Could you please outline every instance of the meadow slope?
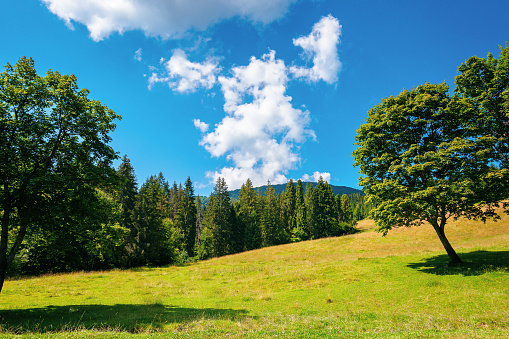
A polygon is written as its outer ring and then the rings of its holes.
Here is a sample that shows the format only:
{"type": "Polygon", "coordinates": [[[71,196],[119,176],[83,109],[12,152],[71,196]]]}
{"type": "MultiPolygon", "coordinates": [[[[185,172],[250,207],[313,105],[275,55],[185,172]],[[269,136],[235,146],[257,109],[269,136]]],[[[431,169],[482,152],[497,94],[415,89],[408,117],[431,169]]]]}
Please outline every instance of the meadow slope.
{"type": "Polygon", "coordinates": [[[373,221],[362,221],[359,225],[362,233],[336,238],[331,238],[273,247],[176,267],[54,275],[7,281],[0,296],[0,337],[17,337],[164,338],[221,338],[505,338],[509,336],[509,218],[504,215],[500,221],[486,223],[461,220],[446,225],[446,234],[466,265],[449,268],[447,256],[431,226],[394,229],[385,238],[373,231],[373,221]]]}

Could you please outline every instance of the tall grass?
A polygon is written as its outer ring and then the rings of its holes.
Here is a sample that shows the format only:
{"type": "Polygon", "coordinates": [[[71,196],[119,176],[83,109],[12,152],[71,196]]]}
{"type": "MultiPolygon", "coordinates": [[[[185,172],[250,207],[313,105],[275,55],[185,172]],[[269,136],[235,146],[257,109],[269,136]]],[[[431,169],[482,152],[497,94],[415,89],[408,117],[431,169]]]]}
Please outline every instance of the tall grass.
{"type": "Polygon", "coordinates": [[[134,270],[54,275],[7,281],[0,296],[0,334],[6,337],[137,337],[213,338],[217,337],[258,338],[509,338],[509,218],[504,216],[501,221],[484,223],[461,220],[448,225],[446,231],[451,242],[465,262],[463,266],[451,267],[438,239],[430,226],[396,229],[384,237],[373,231],[373,222],[365,221],[358,225],[364,232],[353,235],[273,247],[191,264],[183,267],[145,268],[134,270]]]}

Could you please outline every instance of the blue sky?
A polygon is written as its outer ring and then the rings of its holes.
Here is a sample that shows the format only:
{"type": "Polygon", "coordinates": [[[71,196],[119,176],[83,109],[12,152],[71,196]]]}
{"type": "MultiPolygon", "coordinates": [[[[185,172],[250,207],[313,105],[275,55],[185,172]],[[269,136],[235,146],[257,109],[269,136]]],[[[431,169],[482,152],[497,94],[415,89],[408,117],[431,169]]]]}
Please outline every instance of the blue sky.
{"type": "Polygon", "coordinates": [[[162,172],[168,181],[182,183],[190,176],[199,195],[209,195],[217,176],[225,177],[230,188],[237,189],[249,176],[256,186],[268,182],[283,183],[291,178],[315,180],[320,174],[332,184],[356,187],[359,175],[352,162],[356,130],[363,122],[369,109],[384,98],[426,82],[439,83],[446,81],[453,88],[458,66],[472,55],[484,57],[490,52],[498,57],[499,47],[509,41],[509,1],[442,1],[238,0],[166,0],[5,0],[0,2],[0,64],[15,63],[22,56],[32,57],[40,75],[51,69],[77,76],[79,86],[90,89],[90,98],[99,100],[122,116],[112,137],[112,146],[122,156],[126,153],[134,167],[140,184],[150,175],[162,172]]]}

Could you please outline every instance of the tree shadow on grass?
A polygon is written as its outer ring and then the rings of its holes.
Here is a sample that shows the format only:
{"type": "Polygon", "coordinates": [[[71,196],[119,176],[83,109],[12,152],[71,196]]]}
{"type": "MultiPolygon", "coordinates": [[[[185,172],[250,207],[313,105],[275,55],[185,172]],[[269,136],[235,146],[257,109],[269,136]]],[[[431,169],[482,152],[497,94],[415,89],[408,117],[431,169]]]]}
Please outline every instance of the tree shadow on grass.
{"type": "Polygon", "coordinates": [[[40,308],[13,310],[0,310],[0,332],[6,332],[18,334],[29,333],[40,333],[81,330],[86,329],[137,333],[148,332],[157,332],[163,330],[165,326],[173,324],[177,330],[190,322],[205,319],[220,319],[233,321],[246,316],[248,311],[243,310],[221,309],[205,308],[207,309],[183,308],[158,304],[142,305],[118,304],[116,305],[80,305],[48,306],[40,308]]]}
{"type": "Polygon", "coordinates": [[[464,264],[456,265],[451,265],[449,256],[445,254],[425,259],[421,262],[408,264],[407,266],[425,273],[440,275],[456,275],[471,276],[480,275],[492,272],[502,272],[509,273],[509,251],[484,251],[480,250],[466,253],[458,253],[464,264]]]}

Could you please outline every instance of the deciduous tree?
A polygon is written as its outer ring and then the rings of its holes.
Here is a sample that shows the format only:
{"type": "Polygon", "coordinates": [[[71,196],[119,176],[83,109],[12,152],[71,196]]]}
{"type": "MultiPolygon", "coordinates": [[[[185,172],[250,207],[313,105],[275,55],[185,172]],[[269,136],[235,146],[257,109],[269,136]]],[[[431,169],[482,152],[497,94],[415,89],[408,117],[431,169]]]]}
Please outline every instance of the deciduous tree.
{"type": "Polygon", "coordinates": [[[0,254],[0,291],[8,269],[23,242],[25,235],[31,231],[33,227],[48,225],[51,216],[59,212],[55,210],[55,200],[78,187],[88,186],[95,187],[111,182],[116,175],[111,165],[117,155],[109,144],[110,140],[109,133],[115,129],[114,121],[120,117],[98,101],[88,99],[89,90],[79,89],[75,75],[63,75],[54,71],[48,71],[45,77],[37,75],[33,60],[23,57],[13,66],[7,63],[5,72],[0,74],[0,191],[1,217],[0,254]]]}
{"type": "Polygon", "coordinates": [[[464,98],[449,96],[449,88],[445,83],[435,85],[427,83],[409,91],[405,90],[395,97],[386,98],[381,103],[370,109],[365,123],[357,130],[356,143],[358,147],[354,152],[355,162],[363,176],[359,182],[374,207],[371,212],[379,231],[385,234],[393,227],[420,225],[425,221],[429,222],[435,230],[452,262],[457,263],[462,262],[445,236],[445,227],[448,220],[452,218],[466,217],[483,219],[496,216],[493,210],[494,204],[486,204],[483,196],[478,194],[482,188],[486,188],[491,171],[490,163],[492,159],[478,148],[467,123],[477,114],[474,106],[464,98]]]}

